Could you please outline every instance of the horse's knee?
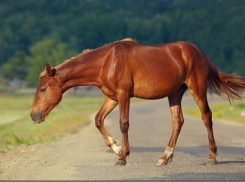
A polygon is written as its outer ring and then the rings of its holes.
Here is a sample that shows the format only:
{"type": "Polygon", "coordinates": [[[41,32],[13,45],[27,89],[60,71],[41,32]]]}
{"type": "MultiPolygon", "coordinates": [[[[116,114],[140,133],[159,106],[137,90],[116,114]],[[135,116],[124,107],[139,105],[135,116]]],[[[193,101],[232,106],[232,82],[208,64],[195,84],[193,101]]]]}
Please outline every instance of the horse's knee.
{"type": "Polygon", "coordinates": [[[120,121],[120,126],[121,132],[128,132],[129,126],[129,121],[125,119],[120,121]]]}
{"type": "Polygon", "coordinates": [[[95,118],[95,125],[98,129],[102,127],[102,118],[97,114],[95,118]]]}

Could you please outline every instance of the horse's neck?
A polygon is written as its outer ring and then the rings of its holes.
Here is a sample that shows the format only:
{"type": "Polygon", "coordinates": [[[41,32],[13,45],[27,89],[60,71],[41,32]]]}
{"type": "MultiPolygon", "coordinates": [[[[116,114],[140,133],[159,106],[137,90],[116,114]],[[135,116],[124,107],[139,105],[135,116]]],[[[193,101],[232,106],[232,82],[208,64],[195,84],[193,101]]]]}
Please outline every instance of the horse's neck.
{"type": "Polygon", "coordinates": [[[94,55],[92,60],[90,56],[90,60],[86,58],[76,58],[76,60],[73,60],[63,65],[59,70],[58,68],[57,72],[59,76],[59,79],[62,85],[62,91],[64,92],[70,88],[78,86],[99,86],[99,82],[98,80],[100,73],[101,67],[101,63],[97,63],[97,60],[95,56],[94,55]]]}

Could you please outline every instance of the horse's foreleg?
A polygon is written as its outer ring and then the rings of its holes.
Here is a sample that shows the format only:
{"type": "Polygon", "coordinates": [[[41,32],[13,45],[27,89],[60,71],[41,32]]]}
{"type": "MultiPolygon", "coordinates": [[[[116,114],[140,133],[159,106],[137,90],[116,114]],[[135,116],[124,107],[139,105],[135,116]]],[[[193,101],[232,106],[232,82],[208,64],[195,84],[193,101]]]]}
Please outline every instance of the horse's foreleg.
{"type": "Polygon", "coordinates": [[[128,138],[129,120],[129,113],[130,99],[130,95],[127,93],[124,92],[120,94],[119,97],[118,101],[119,101],[120,119],[119,124],[120,122],[120,127],[122,135],[122,151],[118,160],[116,164],[117,165],[126,165],[126,158],[130,153],[129,143],[128,138]]]}
{"type": "Polygon", "coordinates": [[[181,107],[181,103],[182,97],[187,88],[186,85],[182,85],[175,93],[168,97],[169,101],[170,109],[172,117],[172,128],[173,128],[171,137],[168,144],[162,157],[158,160],[157,165],[165,165],[169,163],[167,162],[171,162],[174,154],[174,149],[176,145],[179,134],[181,130],[181,128],[184,122],[184,120],[181,107]]]}
{"type": "Polygon", "coordinates": [[[102,135],[107,145],[113,150],[115,154],[119,155],[121,151],[121,146],[117,146],[116,142],[112,137],[107,131],[105,127],[104,126],[104,120],[107,115],[117,106],[118,102],[107,97],[106,97],[104,102],[103,105],[100,110],[97,114],[95,118],[95,124],[97,128],[98,128],[102,135]]]}

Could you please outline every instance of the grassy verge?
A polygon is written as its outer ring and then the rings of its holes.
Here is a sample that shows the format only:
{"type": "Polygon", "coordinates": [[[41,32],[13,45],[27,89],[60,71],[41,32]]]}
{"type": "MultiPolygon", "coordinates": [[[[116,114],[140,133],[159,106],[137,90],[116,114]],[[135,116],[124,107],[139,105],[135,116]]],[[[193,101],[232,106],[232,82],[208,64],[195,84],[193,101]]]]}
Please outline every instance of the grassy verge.
{"type": "Polygon", "coordinates": [[[51,112],[46,118],[45,122],[40,124],[33,124],[30,118],[29,114],[32,102],[34,96],[18,95],[0,95],[0,149],[3,149],[7,147],[17,146],[23,144],[33,144],[40,143],[44,141],[51,141],[67,133],[74,133],[78,131],[82,126],[89,123],[89,118],[90,114],[100,107],[103,102],[103,98],[101,97],[86,98],[73,96],[64,96],[60,104],[55,108],[51,112]]]}
{"type": "MultiPolygon", "coordinates": [[[[235,101],[234,105],[232,107],[229,103],[225,104],[218,104],[210,105],[210,107],[212,111],[213,118],[223,119],[243,123],[245,124],[245,102],[239,101],[235,101]]],[[[200,117],[201,115],[200,111],[198,107],[188,108],[184,109],[184,113],[187,115],[193,116],[200,117]]]]}

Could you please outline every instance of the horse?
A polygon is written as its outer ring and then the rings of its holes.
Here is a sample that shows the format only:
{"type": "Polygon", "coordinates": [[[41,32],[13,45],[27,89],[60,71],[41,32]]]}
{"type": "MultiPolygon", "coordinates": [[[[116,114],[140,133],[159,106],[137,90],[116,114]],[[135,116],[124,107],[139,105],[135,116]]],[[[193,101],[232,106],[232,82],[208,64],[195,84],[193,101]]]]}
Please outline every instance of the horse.
{"type": "Polygon", "coordinates": [[[223,73],[219,71],[211,60],[200,50],[194,45],[188,42],[180,41],[157,45],[142,45],[130,38],[126,38],[103,46],[96,49],[87,49],[77,56],[72,58],[53,68],[47,62],[44,70],[39,77],[39,83],[35,95],[30,113],[31,118],[35,124],[43,122],[50,111],[61,101],[63,93],[72,87],[83,86],[97,86],[105,96],[104,102],[101,108],[95,117],[95,125],[101,133],[106,143],[119,157],[115,165],[126,166],[126,159],[130,153],[128,133],[129,125],[130,98],[135,97],[145,99],[160,99],[168,96],[169,105],[172,118],[172,134],[163,154],[161,158],[157,161],[157,165],[166,165],[172,161],[175,148],[180,131],[184,121],[181,105],[182,96],[188,88],[199,108],[201,112],[201,117],[207,130],[209,145],[209,155],[208,160],[212,165],[217,163],[216,157],[217,151],[213,130],[212,114],[207,99],[207,88],[209,84],[210,91],[230,101],[241,99],[245,86],[245,78],[223,73]],[[104,118],[119,104],[119,111],[120,115],[119,120],[122,137],[122,146],[119,146],[106,129],[104,125],[104,118]]]}

